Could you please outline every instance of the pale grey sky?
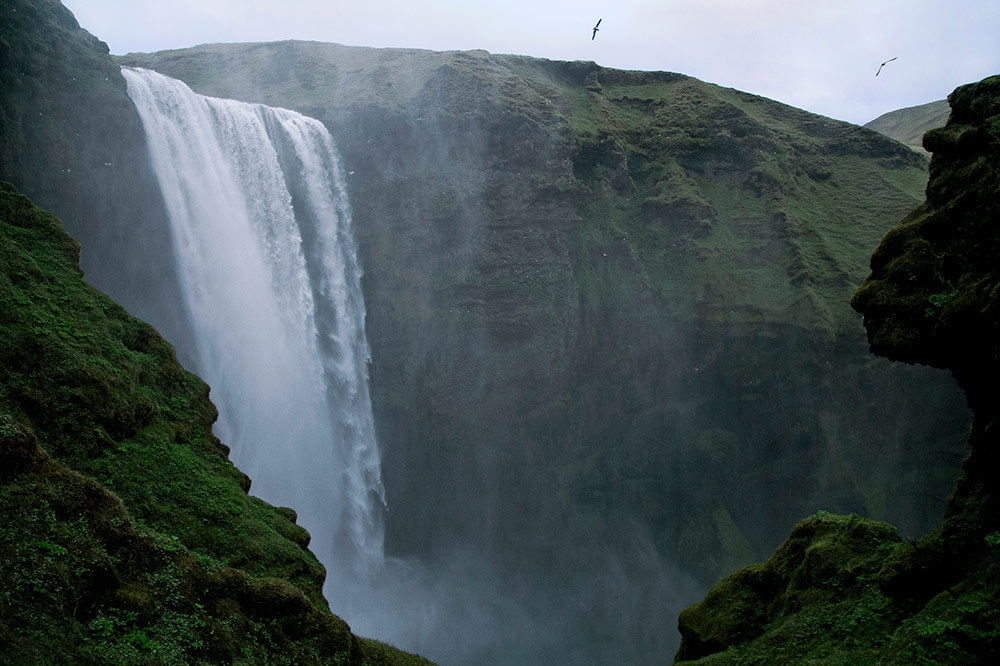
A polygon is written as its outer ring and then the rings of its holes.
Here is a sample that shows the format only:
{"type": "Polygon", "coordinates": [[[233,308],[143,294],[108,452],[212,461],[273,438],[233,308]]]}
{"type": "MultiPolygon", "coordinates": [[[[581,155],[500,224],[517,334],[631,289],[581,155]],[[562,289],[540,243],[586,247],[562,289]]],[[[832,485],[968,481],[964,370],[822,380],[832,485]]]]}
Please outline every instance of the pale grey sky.
{"type": "Polygon", "coordinates": [[[863,124],[888,111],[944,98],[958,85],[1000,73],[1000,0],[615,0],[507,0],[484,3],[473,0],[282,0],[63,0],[84,27],[109,44],[113,54],[179,48],[210,42],[235,42],[301,39],[365,46],[452,50],[481,49],[561,60],[592,60],[605,67],[678,72],[780,101],[838,119],[863,124]],[[603,18],[597,38],[591,40],[591,27],[603,18]],[[880,62],[898,57],[876,75],[880,62]]]}

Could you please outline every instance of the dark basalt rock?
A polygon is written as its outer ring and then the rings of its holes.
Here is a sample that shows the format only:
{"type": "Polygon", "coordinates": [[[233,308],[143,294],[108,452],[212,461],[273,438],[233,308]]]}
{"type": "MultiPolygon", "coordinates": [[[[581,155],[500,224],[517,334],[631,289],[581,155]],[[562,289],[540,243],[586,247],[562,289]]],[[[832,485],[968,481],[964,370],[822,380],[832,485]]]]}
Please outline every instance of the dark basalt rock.
{"type": "Polygon", "coordinates": [[[925,134],[924,146],[933,153],[926,202],[886,236],[872,257],[872,274],[854,297],[851,305],[865,316],[865,325],[873,352],[891,359],[951,369],[974,407],[989,394],[996,375],[998,356],[996,344],[1000,323],[998,244],[1000,227],[996,203],[1000,187],[1000,76],[973,85],[959,88],[949,98],[953,114],[945,127],[925,134]]]}

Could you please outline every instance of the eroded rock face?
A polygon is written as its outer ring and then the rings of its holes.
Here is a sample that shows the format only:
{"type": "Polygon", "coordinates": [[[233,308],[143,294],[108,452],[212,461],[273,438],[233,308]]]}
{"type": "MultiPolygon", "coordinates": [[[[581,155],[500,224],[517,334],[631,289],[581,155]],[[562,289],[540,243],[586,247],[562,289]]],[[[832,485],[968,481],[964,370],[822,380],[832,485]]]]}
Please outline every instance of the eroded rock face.
{"type": "Polygon", "coordinates": [[[994,382],[998,360],[997,335],[1000,330],[1000,265],[997,261],[1000,220],[996,204],[1000,189],[1000,76],[958,89],[949,97],[953,114],[944,128],[928,132],[923,143],[933,153],[926,202],[887,235],[871,258],[872,273],[854,297],[851,305],[865,316],[865,326],[873,352],[891,359],[951,369],[975,410],[994,382]]]}
{"type": "Polygon", "coordinates": [[[1000,331],[1000,111],[1000,75],[956,89],[949,98],[953,114],[944,128],[927,133],[924,145],[933,152],[926,202],[885,238],[872,259],[872,274],[853,299],[852,305],[863,313],[873,352],[908,362],[933,364],[950,369],[965,392],[973,417],[969,438],[970,452],[963,466],[965,474],[949,504],[943,526],[925,542],[925,547],[908,552],[905,557],[886,566],[883,585],[894,597],[927,600],[942,588],[960,584],[996,554],[984,545],[1000,526],[1000,498],[997,493],[1000,462],[997,421],[1000,414],[995,385],[1000,351],[997,342],[1000,331]]]}
{"type": "Polygon", "coordinates": [[[843,549],[819,575],[802,576],[809,558],[789,555],[829,553],[830,537],[813,529],[816,517],[799,524],[787,542],[766,563],[737,572],[714,586],[703,602],[684,611],[679,618],[683,641],[676,659],[718,664],[746,658],[751,663],[874,663],[993,663],[1000,655],[1000,633],[996,632],[1000,583],[1000,506],[997,494],[997,407],[995,397],[1000,279],[1000,76],[958,88],[949,98],[953,113],[945,128],[928,132],[923,143],[933,153],[926,201],[889,232],[871,258],[872,273],[853,298],[852,306],[863,314],[872,352],[896,360],[950,369],[964,390],[974,414],[964,472],[939,528],[921,541],[904,545],[892,533],[853,542],[837,537],[843,549]]]}
{"type": "MultiPolygon", "coordinates": [[[[870,249],[890,224],[917,203],[925,181],[924,158],[872,132],[678,74],[614,71],[586,62],[562,63],[477,52],[438,53],[286,42],[274,44],[211,46],[132,59],[188,81],[199,92],[294,108],[325,121],[344,155],[366,275],[373,395],[390,506],[387,545],[392,554],[447,558],[468,544],[503,562],[507,589],[529,590],[549,622],[553,603],[596,639],[562,661],[600,660],[598,642],[619,661],[632,661],[596,630],[623,637],[620,570],[628,572],[638,594],[630,597],[632,629],[672,624],[674,591],[649,583],[662,567],[676,565],[706,585],[720,574],[770,553],[794,521],[819,506],[907,521],[910,534],[924,529],[951,487],[934,480],[959,457],[965,422],[923,410],[934,434],[916,433],[911,406],[930,393],[961,403],[929,370],[872,360],[847,298],[865,274],[870,249]],[[590,598],[596,587],[608,602],[569,605],[562,600],[590,598]],[[886,469],[907,468],[905,477],[886,483],[886,469]]],[[[168,280],[148,285],[169,262],[154,204],[153,214],[66,216],[82,242],[87,276],[117,288],[154,286],[136,312],[183,330],[183,318],[169,310],[168,280]],[[97,244],[107,266],[86,265],[97,244]]],[[[59,204],[126,201],[136,179],[94,172],[59,204]]],[[[630,644],[658,657],[674,639],[645,634],[630,644]]],[[[135,118],[121,151],[137,166],[135,118]]],[[[35,72],[41,94],[32,103],[54,98],[42,71],[35,72]]],[[[125,113],[122,81],[107,82],[125,113]]],[[[97,156],[85,144],[58,155],[97,156]]],[[[41,124],[62,139],[56,123],[41,124]]]]}
{"type": "Polygon", "coordinates": [[[0,180],[8,181],[42,207],[60,217],[74,238],[82,244],[81,263],[92,285],[110,294],[133,314],[147,321],[157,318],[157,328],[177,346],[187,347],[188,319],[176,296],[177,282],[162,197],[153,179],[143,132],[137,112],[128,97],[119,66],[111,58],[106,44],[80,27],[72,13],[57,0],[6,0],[0,10],[4,38],[0,42],[0,180]]]}
{"type": "MultiPolygon", "coordinates": [[[[928,528],[951,487],[935,489],[926,469],[959,457],[965,424],[925,412],[937,434],[913,446],[912,423],[892,419],[922,392],[943,389],[948,378],[871,359],[848,299],[865,272],[871,246],[918,200],[925,181],[925,158],[878,134],[674,73],[615,71],[586,62],[567,63],[475,52],[439,53],[282,41],[274,44],[212,46],[125,58],[183,80],[202,93],[295,108],[325,121],[344,156],[363,264],[374,405],[389,500],[407,506],[406,520],[388,519],[388,549],[421,556],[463,540],[523,557],[510,543],[530,533],[537,542],[584,514],[618,530],[622,514],[637,517],[663,555],[707,583],[729,568],[767,554],[798,517],[821,506],[902,521],[910,534],[928,528]],[[881,471],[902,464],[915,472],[888,489],[881,471]],[[883,450],[867,446],[873,438],[895,441],[883,450]]],[[[947,385],[940,402],[961,404],[959,393],[947,385]]]]}

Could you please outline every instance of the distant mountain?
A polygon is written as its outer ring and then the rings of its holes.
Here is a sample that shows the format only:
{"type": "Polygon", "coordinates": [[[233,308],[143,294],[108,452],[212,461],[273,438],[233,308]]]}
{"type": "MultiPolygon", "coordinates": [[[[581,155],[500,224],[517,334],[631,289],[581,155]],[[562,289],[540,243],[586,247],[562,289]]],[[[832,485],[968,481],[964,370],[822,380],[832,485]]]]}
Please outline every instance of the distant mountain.
{"type": "Polygon", "coordinates": [[[948,119],[949,109],[947,100],[940,100],[925,104],[896,110],[882,115],[863,126],[896,140],[918,151],[923,151],[922,139],[924,134],[929,130],[943,127],[948,119]]]}

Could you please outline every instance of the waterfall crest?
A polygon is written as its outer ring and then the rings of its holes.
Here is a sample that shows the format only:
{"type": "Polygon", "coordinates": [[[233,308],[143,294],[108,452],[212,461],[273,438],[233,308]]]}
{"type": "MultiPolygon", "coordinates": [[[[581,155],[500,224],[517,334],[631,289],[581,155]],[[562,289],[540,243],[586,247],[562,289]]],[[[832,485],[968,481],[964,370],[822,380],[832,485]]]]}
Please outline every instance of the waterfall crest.
{"type": "Polygon", "coordinates": [[[321,123],[291,111],[198,95],[181,82],[145,69],[123,68],[129,95],[138,110],[170,220],[185,304],[195,329],[196,371],[209,383],[220,414],[215,433],[232,448],[232,459],[254,479],[253,493],[271,503],[293,507],[313,537],[311,547],[329,571],[327,588],[375,570],[382,564],[385,501],[368,387],[369,350],[364,330],[365,309],[360,287],[361,274],[341,166],[332,138],[321,123]]]}

